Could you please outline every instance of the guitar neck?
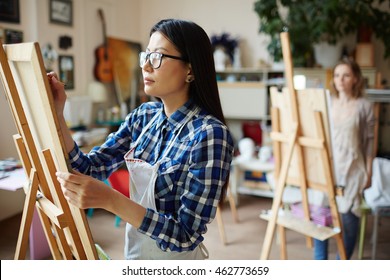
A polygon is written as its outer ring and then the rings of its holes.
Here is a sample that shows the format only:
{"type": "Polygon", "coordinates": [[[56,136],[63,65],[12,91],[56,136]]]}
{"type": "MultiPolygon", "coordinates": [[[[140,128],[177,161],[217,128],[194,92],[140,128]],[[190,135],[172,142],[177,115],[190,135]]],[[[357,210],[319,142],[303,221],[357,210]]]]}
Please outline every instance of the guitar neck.
{"type": "Polygon", "coordinates": [[[108,42],[106,32],[106,26],[104,22],[103,25],[103,43],[106,48],[108,46],[108,42]]]}
{"type": "Polygon", "coordinates": [[[99,8],[98,13],[102,22],[103,39],[103,43],[106,48],[108,45],[107,37],[106,32],[106,25],[104,16],[103,11],[104,10],[100,9],[99,8]]]}

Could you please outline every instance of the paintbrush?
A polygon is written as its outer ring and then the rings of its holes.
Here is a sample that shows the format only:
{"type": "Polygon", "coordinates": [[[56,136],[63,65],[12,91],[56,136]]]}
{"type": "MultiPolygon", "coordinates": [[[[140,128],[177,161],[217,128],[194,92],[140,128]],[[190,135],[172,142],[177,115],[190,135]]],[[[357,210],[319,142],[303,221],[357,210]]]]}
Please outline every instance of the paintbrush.
{"type": "MultiPolygon", "coordinates": [[[[56,77],[57,83],[61,84],[64,88],[66,88],[66,84],[58,79],[56,77]]],[[[51,81],[54,76],[49,74],[48,76],[50,80],[51,81]]]]}

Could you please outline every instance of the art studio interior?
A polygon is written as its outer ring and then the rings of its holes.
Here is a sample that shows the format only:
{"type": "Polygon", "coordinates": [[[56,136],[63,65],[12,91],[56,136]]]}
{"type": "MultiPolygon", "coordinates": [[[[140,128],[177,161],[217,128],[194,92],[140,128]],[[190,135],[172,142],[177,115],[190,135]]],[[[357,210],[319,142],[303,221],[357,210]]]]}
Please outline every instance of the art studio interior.
{"type": "MultiPolygon", "coordinates": [[[[203,28],[209,37],[212,48],[220,101],[227,126],[233,138],[234,148],[226,200],[218,210],[215,218],[207,227],[203,242],[209,253],[209,258],[216,260],[250,260],[265,259],[314,260],[313,238],[329,240],[329,260],[340,257],[344,227],[339,210],[338,197],[351,195],[335,182],[335,174],[346,165],[333,162],[334,146],[340,139],[333,133],[335,114],[346,112],[332,110],[331,92],[336,86],[335,66],[346,56],[355,62],[361,69],[364,97],[371,105],[371,165],[369,185],[359,186],[358,226],[352,260],[390,260],[390,27],[390,4],[386,1],[358,1],[357,7],[348,7],[352,1],[340,0],[337,5],[326,7],[331,1],[221,0],[164,0],[0,0],[0,39],[3,45],[37,42],[45,71],[57,73],[59,80],[64,83],[67,97],[63,114],[74,141],[85,153],[103,143],[109,134],[116,131],[132,111],[144,103],[155,100],[146,93],[138,55],[148,47],[150,28],[161,19],[176,18],[195,22],[203,28]],[[324,193],[329,202],[326,206],[316,204],[312,190],[324,193]],[[109,49],[110,71],[104,69],[109,49]]],[[[31,180],[14,136],[21,133],[6,89],[3,85],[0,89],[0,228],[0,260],[11,260],[15,258],[26,199],[26,186],[31,180]]],[[[83,210],[94,243],[98,244],[111,259],[123,260],[126,221],[108,211],[90,208],[83,210]]],[[[25,259],[54,259],[39,216],[33,211],[27,238],[25,259]]],[[[129,175],[126,169],[120,169],[104,183],[129,196],[129,175]]]]}

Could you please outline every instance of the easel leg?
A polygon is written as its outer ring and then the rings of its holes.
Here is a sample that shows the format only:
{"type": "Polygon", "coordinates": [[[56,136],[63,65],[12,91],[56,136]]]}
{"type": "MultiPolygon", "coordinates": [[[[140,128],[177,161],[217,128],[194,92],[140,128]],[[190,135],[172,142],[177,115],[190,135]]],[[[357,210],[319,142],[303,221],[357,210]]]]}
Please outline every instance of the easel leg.
{"type": "Polygon", "coordinates": [[[277,184],[271,212],[271,217],[268,223],[261,254],[260,259],[264,260],[269,258],[272,243],[278,216],[279,209],[282,201],[282,197],[288,172],[288,168],[290,163],[296,141],[297,133],[297,126],[296,124],[292,131],[292,135],[288,145],[287,154],[285,161],[283,162],[279,178],[277,184]]]}
{"type": "Polygon", "coordinates": [[[222,215],[220,207],[218,205],[216,213],[216,217],[220,234],[221,239],[224,245],[228,244],[227,243],[226,235],[224,227],[222,215]]]}
{"type": "Polygon", "coordinates": [[[358,254],[358,258],[359,260],[363,259],[364,243],[365,235],[367,214],[366,210],[363,210],[363,211],[360,223],[359,235],[358,254]]]}
{"type": "MultiPolygon", "coordinates": [[[[218,206],[217,208],[216,217],[220,234],[221,239],[224,245],[228,244],[227,243],[226,232],[225,232],[223,220],[222,215],[221,208],[218,206]]],[[[235,222],[238,222],[238,215],[234,198],[230,190],[230,186],[228,186],[227,192],[227,196],[232,213],[233,218],[235,222]]]]}
{"type": "Polygon", "coordinates": [[[280,244],[281,248],[280,250],[281,254],[280,256],[281,260],[287,260],[287,254],[286,237],[286,232],[284,227],[279,225],[278,226],[278,235],[280,239],[280,244]]]}
{"type": "Polygon", "coordinates": [[[227,189],[228,197],[229,204],[231,209],[233,218],[236,223],[240,222],[239,221],[238,213],[236,205],[234,198],[230,189],[230,184],[227,189]]]}
{"type": "Polygon", "coordinates": [[[49,246],[52,256],[54,260],[59,260],[63,259],[56,241],[55,236],[54,236],[52,231],[50,219],[38,208],[37,208],[40,219],[41,220],[45,235],[48,241],[49,246]]]}
{"type": "Polygon", "coordinates": [[[37,175],[34,169],[31,169],[29,181],[29,185],[26,194],[26,198],[23,211],[19,234],[16,249],[14,260],[18,260],[25,259],[28,245],[28,238],[32,222],[35,204],[37,192],[38,192],[38,180],[37,175]]]}

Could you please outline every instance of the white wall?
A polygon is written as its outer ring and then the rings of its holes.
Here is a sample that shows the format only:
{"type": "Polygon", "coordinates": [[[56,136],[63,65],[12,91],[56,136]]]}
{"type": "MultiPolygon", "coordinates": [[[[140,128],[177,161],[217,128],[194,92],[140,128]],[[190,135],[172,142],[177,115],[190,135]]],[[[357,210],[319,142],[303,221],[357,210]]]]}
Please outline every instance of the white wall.
{"type": "Polygon", "coordinates": [[[140,12],[142,24],[140,25],[141,31],[141,40],[145,45],[148,40],[149,30],[152,25],[160,19],[172,17],[191,20],[202,26],[209,35],[219,35],[224,32],[230,33],[232,37],[240,38],[242,51],[242,61],[244,67],[257,67],[259,58],[267,61],[271,60],[266,49],[266,38],[258,34],[259,22],[258,18],[253,9],[254,5],[254,0],[199,0],[195,1],[189,0],[146,0],[141,2],[140,12]]]}
{"type": "MultiPolygon", "coordinates": [[[[94,79],[93,70],[95,62],[94,49],[102,43],[102,24],[97,12],[98,8],[102,8],[104,11],[108,36],[141,42],[144,49],[148,41],[148,36],[151,26],[157,21],[164,18],[172,17],[192,20],[201,25],[210,36],[224,32],[229,32],[231,36],[240,38],[242,51],[242,63],[244,67],[257,67],[259,59],[272,62],[266,50],[267,37],[258,34],[259,20],[253,9],[254,0],[163,0],[73,0],[73,26],[71,27],[49,23],[49,0],[20,0],[21,14],[21,24],[14,24],[0,23],[2,27],[24,31],[24,41],[38,41],[41,46],[50,42],[57,50],[59,54],[74,56],[75,66],[75,90],[68,90],[68,96],[85,94],[87,84],[94,79]],[[67,50],[58,50],[58,37],[62,35],[72,36],[73,42],[73,47],[67,50]]],[[[1,122],[0,149],[0,158],[17,153],[10,137],[16,130],[2,91],[0,86],[0,114],[1,122]]],[[[375,41],[375,65],[390,82],[390,59],[383,60],[383,46],[375,41]]]]}

